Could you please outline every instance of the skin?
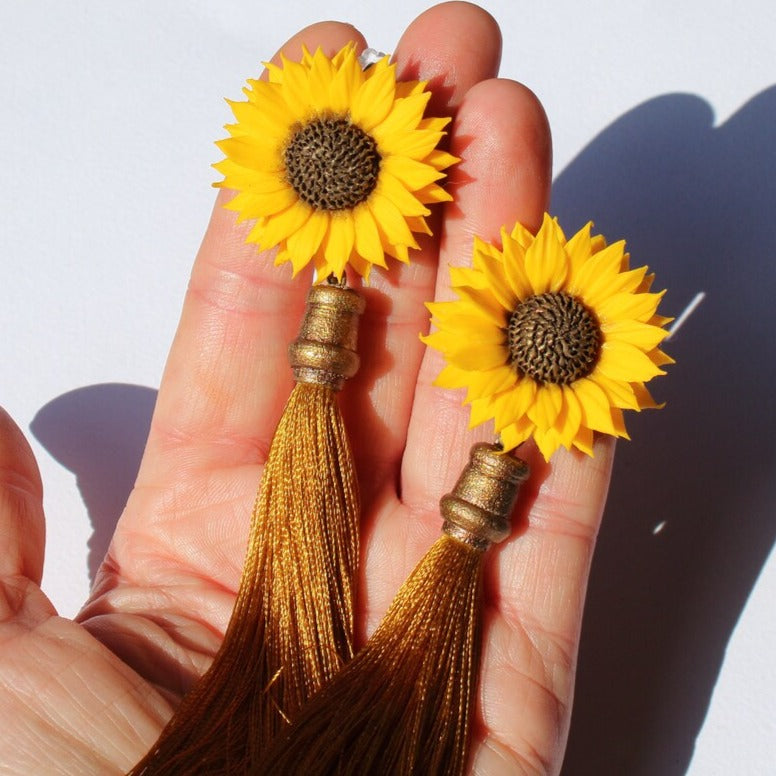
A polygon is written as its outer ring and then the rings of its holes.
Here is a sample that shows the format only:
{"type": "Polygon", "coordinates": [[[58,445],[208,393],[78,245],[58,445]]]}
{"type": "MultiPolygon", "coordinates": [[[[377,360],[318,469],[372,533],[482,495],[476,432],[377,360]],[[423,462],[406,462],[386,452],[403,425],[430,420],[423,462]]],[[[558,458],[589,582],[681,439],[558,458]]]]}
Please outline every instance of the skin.
{"type": "MultiPolygon", "coordinates": [[[[252,502],[274,428],[292,384],[284,350],[296,334],[309,277],[291,279],[288,265],[278,268],[243,242],[248,230],[223,208],[222,192],[194,266],[177,333],[172,345],[139,474],[90,597],[74,622],[58,617],[40,587],[44,540],[40,474],[26,440],[6,414],[0,414],[0,625],[0,766],[8,774],[119,774],[130,768],[152,744],[183,693],[206,668],[220,643],[238,587],[252,502]]],[[[448,266],[468,263],[474,234],[497,241],[500,227],[518,220],[535,229],[548,202],[551,173],[549,128],[539,101],[524,85],[496,77],[501,40],[495,20],[474,5],[455,2],[430,8],[409,26],[395,50],[401,77],[428,79],[435,93],[431,114],[454,116],[448,143],[462,160],[448,176],[456,201],[437,214],[433,238],[424,239],[411,264],[373,272],[360,334],[361,370],[340,395],[357,462],[363,501],[363,558],[357,628],[362,642],[375,627],[398,587],[440,531],[438,499],[453,486],[473,442],[492,438],[489,429],[470,430],[462,396],[430,385],[442,365],[439,354],[424,349],[417,335],[429,327],[423,301],[450,298],[448,266]]],[[[599,439],[593,459],[560,450],[546,465],[529,445],[522,452],[534,471],[514,515],[512,536],[487,556],[483,663],[471,771],[482,776],[559,773],[568,730],[582,610],[591,556],[607,489],[614,444],[599,439]]],[[[326,21],[303,30],[282,48],[289,57],[298,57],[302,43],[332,53],[349,40],[366,45],[360,33],[348,25],[326,21]]]]}

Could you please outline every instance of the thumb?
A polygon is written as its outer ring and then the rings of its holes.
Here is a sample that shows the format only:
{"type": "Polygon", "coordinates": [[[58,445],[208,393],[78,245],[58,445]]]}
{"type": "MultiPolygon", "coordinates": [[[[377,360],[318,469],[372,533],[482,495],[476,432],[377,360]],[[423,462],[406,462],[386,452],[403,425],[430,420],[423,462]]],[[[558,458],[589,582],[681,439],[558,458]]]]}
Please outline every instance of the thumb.
{"type": "Polygon", "coordinates": [[[5,410],[0,409],[0,579],[21,575],[36,584],[40,584],[43,566],[45,535],[45,526],[42,499],[42,486],[38,467],[31,449],[23,434],[5,410]]]}

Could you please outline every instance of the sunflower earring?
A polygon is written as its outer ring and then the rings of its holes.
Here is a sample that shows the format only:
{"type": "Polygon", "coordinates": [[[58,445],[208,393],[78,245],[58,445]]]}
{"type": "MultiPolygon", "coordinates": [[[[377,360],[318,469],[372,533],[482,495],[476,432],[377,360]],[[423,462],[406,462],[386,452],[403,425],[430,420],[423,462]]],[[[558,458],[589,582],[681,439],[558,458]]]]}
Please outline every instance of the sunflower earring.
{"type": "Polygon", "coordinates": [[[399,82],[386,56],[364,70],[353,44],[348,44],[331,58],[304,50],[300,63],[281,56],[281,65],[267,64],[268,81],[250,80],[245,101],[230,103],[237,122],[227,127],[230,137],[218,143],[226,158],[214,166],[225,176],[218,185],[237,192],[227,207],[256,222],[247,239],[264,251],[277,248],[276,264],[291,263],[294,275],[311,263],[321,283],[311,288],[299,336],[288,351],[296,383],[273,438],[252,517],[247,555],[236,603],[223,643],[209,670],[188,694],[146,757],[131,771],[132,776],[249,773],[270,740],[293,718],[303,703],[352,657],[354,584],[359,555],[359,503],[352,454],[334,395],[357,370],[357,322],[365,303],[346,282],[346,268],[367,279],[372,265],[387,267],[386,255],[408,263],[410,249],[418,247],[413,232],[431,233],[425,221],[429,204],[452,199],[437,183],[456,158],[436,148],[450,119],[423,117],[430,94],[422,82],[399,82]]]}
{"type": "Polygon", "coordinates": [[[502,231],[502,249],[476,239],[472,267],[451,269],[456,301],[429,304],[437,331],[422,339],[443,353],[447,363],[435,383],[448,388],[466,388],[474,425],[493,418],[500,442],[476,445],[452,493],[442,498],[443,533],[400,589],[381,624],[356,657],[302,709],[293,725],[276,738],[257,772],[304,776],[329,775],[411,776],[419,773],[461,776],[466,766],[479,667],[482,556],[490,544],[505,539],[520,485],[528,476],[528,465],[511,451],[532,437],[546,460],[560,445],[593,455],[593,432],[626,436],[621,410],[656,407],[644,384],[673,361],[659,349],[669,320],[656,313],[662,294],[649,293],[652,278],[644,267],[630,271],[623,241],[607,246],[602,236],[591,236],[589,224],[568,241],[555,220],[547,215],[536,237],[518,223],[510,233],[502,231]]]}

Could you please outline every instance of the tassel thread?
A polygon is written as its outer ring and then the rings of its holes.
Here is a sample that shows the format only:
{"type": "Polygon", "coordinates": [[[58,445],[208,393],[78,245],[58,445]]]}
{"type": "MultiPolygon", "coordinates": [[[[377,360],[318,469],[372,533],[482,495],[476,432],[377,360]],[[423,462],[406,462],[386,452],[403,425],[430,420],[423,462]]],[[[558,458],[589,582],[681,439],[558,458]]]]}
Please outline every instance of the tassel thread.
{"type": "Polygon", "coordinates": [[[147,756],[130,772],[130,776],[184,776],[247,773],[252,771],[270,740],[292,719],[304,702],[352,657],[354,581],[359,557],[358,529],[359,501],[352,454],[334,394],[359,366],[355,351],[357,318],[363,310],[363,300],[351,289],[326,285],[312,287],[299,337],[288,350],[296,382],[273,438],[252,517],[248,550],[237,599],[223,643],[209,670],[187,695],[147,756]]]}
{"type": "Polygon", "coordinates": [[[481,641],[480,601],[483,551],[493,542],[504,540],[509,533],[509,520],[520,484],[529,474],[524,461],[502,453],[493,445],[474,445],[469,463],[452,493],[442,498],[443,533],[405,582],[375,633],[353,660],[303,708],[294,723],[275,740],[256,772],[289,776],[353,776],[368,773],[372,776],[408,776],[419,773],[461,776],[467,763],[471,724],[476,695],[481,641]]]}

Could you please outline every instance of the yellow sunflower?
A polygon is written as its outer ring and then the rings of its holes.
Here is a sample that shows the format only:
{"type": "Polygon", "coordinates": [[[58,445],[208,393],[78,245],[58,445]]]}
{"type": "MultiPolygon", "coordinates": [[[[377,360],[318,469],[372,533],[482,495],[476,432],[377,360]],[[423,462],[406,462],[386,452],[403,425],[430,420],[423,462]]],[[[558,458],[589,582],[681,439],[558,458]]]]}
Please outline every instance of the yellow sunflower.
{"type": "Polygon", "coordinates": [[[442,352],[447,362],[435,383],[446,388],[466,388],[472,426],[493,418],[504,449],[509,451],[532,436],[547,461],[558,447],[576,448],[592,456],[593,431],[627,438],[622,410],[657,407],[644,383],[665,372],[660,367],[674,361],[657,347],[668,334],[664,327],[671,320],[656,313],[662,293],[649,293],[653,278],[644,267],[630,270],[624,240],[607,246],[603,236],[592,236],[590,222],[568,241],[556,220],[547,215],[536,237],[518,223],[510,233],[502,230],[502,250],[475,238],[472,268],[451,268],[451,281],[458,300],[428,304],[437,330],[422,340],[442,352]]]}
{"type": "Polygon", "coordinates": [[[214,166],[225,178],[215,185],[238,191],[227,207],[256,222],[248,238],[264,251],[277,246],[277,265],[290,260],[294,274],[312,261],[321,279],[333,275],[340,279],[348,263],[366,279],[373,264],[386,267],[386,254],[408,263],[408,249],[418,247],[413,232],[431,233],[425,219],[431,203],[452,199],[437,183],[456,158],[437,148],[449,118],[423,118],[429,95],[424,82],[396,82],[395,66],[386,57],[364,70],[353,44],[348,44],[330,59],[319,48],[313,55],[305,49],[300,63],[281,56],[281,66],[267,63],[268,81],[249,80],[245,102],[229,102],[237,122],[226,127],[231,136],[217,143],[227,158],[214,166]]]}

